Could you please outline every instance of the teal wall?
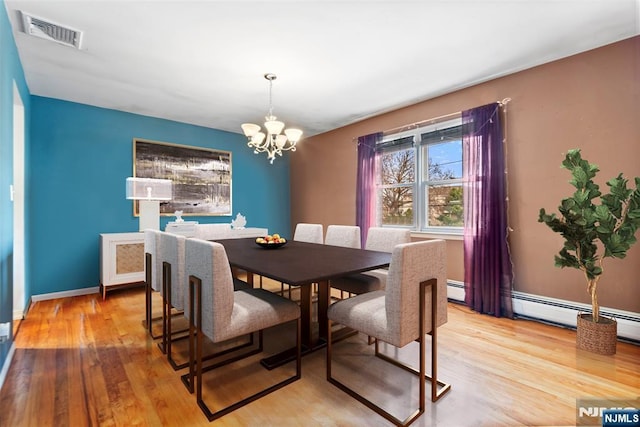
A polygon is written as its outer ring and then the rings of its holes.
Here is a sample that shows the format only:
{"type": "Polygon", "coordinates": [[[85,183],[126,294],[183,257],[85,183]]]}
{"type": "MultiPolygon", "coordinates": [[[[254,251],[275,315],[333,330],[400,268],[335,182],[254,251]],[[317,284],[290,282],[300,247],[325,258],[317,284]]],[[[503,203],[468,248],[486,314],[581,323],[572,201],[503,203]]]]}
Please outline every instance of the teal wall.
{"type": "MultiPolygon", "coordinates": [[[[13,108],[14,80],[20,93],[25,110],[25,121],[27,129],[25,136],[28,145],[30,103],[29,94],[4,3],[0,1],[0,322],[12,322],[13,298],[13,205],[10,199],[9,187],[13,182],[13,108]]],[[[13,339],[0,344],[0,368],[3,366],[13,339]]],[[[29,156],[27,147],[25,147],[25,156],[29,156]]],[[[25,292],[30,292],[27,283],[25,292]]],[[[26,224],[26,231],[28,235],[28,224],[26,224]]],[[[25,280],[29,280],[27,272],[25,280]]]]}
{"type": "MultiPolygon", "coordinates": [[[[221,149],[232,152],[232,216],[216,217],[185,217],[189,221],[229,223],[238,211],[247,217],[247,226],[266,227],[271,231],[290,230],[289,169],[288,156],[279,157],[271,166],[264,155],[256,155],[247,147],[245,137],[239,134],[48,98],[31,96],[31,145],[29,210],[30,238],[27,245],[30,262],[28,268],[31,280],[31,295],[36,295],[99,286],[99,233],[138,231],[138,218],[133,216],[132,202],[125,199],[125,179],[133,173],[133,137],[198,147],[221,149]]],[[[170,220],[175,217],[161,217],[161,229],[170,220]]]]}
{"type": "MultiPolygon", "coordinates": [[[[272,166],[263,155],[256,155],[247,147],[245,138],[239,134],[42,97],[30,96],[4,3],[0,0],[0,322],[11,322],[13,309],[13,205],[10,200],[9,187],[13,180],[13,81],[18,86],[25,110],[25,213],[26,253],[25,292],[27,299],[35,295],[93,287],[99,284],[99,233],[138,231],[138,219],[132,214],[132,202],[125,199],[125,179],[133,173],[133,139],[138,138],[199,147],[220,149],[232,152],[232,194],[233,215],[222,217],[186,217],[201,222],[230,222],[237,212],[247,216],[248,226],[265,227],[274,233],[290,231],[289,156],[278,158],[272,166]]],[[[0,345],[0,368],[5,364],[13,338],[0,345]]],[[[173,217],[162,217],[162,227],[173,217]]]]}

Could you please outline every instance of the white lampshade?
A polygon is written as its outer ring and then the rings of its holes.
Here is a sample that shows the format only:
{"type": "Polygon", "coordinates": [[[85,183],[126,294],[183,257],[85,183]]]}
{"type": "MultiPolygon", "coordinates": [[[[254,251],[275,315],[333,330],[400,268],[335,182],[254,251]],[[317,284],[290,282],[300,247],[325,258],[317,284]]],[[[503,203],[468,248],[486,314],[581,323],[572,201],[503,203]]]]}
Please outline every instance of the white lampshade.
{"type": "Polygon", "coordinates": [[[167,179],[140,178],[134,177],[128,177],[126,180],[126,198],[136,200],[172,200],[172,181],[167,179]]]}
{"type": "Polygon", "coordinates": [[[284,135],[281,134],[276,136],[276,142],[275,140],[276,146],[280,149],[282,149],[286,143],[287,141],[287,137],[284,135]]]}
{"type": "Polygon", "coordinates": [[[270,120],[265,122],[265,128],[267,129],[268,133],[272,135],[276,135],[280,134],[285,125],[283,122],[274,120],[270,120]]]}
{"type": "Polygon", "coordinates": [[[257,134],[260,130],[260,126],[255,124],[249,123],[245,123],[241,125],[241,127],[245,136],[250,137],[251,137],[257,134]]]}
{"type": "Polygon", "coordinates": [[[301,138],[303,132],[299,129],[291,128],[289,129],[285,129],[284,132],[290,142],[295,143],[301,138]]]}
{"type": "Polygon", "coordinates": [[[263,132],[259,132],[252,137],[251,138],[251,143],[254,145],[260,145],[265,138],[266,136],[263,132]]]}

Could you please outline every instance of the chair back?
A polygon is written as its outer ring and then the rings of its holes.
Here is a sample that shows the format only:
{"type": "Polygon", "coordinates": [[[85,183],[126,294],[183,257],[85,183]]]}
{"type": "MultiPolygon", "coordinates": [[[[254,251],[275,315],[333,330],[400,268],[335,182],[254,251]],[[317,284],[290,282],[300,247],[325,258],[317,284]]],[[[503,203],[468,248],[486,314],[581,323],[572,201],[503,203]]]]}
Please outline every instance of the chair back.
{"type": "Polygon", "coordinates": [[[398,228],[376,227],[370,227],[367,234],[367,239],[365,245],[365,249],[370,250],[392,253],[395,246],[399,244],[411,242],[411,237],[410,230],[398,228]]]}
{"type": "MultiPolygon", "coordinates": [[[[388,324],[389,335],[394,342],[389,343],[395,346],[401,347],[419,338],[419,296],[420,283],[433,278],[437,278],[437,327],[447,322],[447,297],[446,244],[444,240],[427,240],[397,245],[393,250],[385,292],[385,306],[388,324]]],[[[431,332],[431,293],[427,287],[425,299],[425,332],[431,332]]]]}
{"type": "Polygon", "coordinates": [[[210,240],[225,239],[230,237],[231,233],[231,228],[230,224],[223,224],[218,223],[214,224],[196,224],[195,229],[195,238],[203,240],[210,240]]]}
{"type": "Polygon", "coordinates": [[[187,279],[185,275],[185,245],[186,237],[166,232],[160,232],[160,249],[158,252],[158,262],[161,268],[164,262],[171,264],[171,306],[179,310],[184,310],[186,301],[187,279]]]}
{"type": "Polygon", "coordinates": [[[322,224],[297,223],[295,230],[293,240],[303,242],[316,243],[323,244],[323,228],[322,224]]]}
{"type": "Polygon", "coordinates": [[[201,292],[202,325],[197,325],[206,336],[217,342],[222,333],[230,326],[234,303],[234,282],[229,262],[224,246],[216,242],[205,241],[197,239],[188,239],[186,243],[186,266],[187,281],[191,275],[201,280],[201,292]]]}
{"type": "MultiPolygon", "coordinates": [[[[160,237],[160,231],[151,229],[144,229],[144,252],[151,255],[151,283],[149,284],[154,291],[162,291],[162,263],[157,261],[160,237]]],[[[147,273],[147,266],[145,260],[145,278],[147,273]]]]}
{"type": "Polygon", "coordinates": [[[328,245],[361,249],[361,235],[359,226],[335,225],[328,225],[324,243],[328,245]]]}

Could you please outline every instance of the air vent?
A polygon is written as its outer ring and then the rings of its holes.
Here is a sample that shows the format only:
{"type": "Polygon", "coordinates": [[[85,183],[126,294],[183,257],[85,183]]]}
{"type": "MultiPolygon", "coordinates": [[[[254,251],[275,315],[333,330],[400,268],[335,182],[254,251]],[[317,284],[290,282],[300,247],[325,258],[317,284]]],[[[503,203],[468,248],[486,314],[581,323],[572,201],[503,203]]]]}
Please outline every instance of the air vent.
{"type": "Polygon", "coordinates": [[[52,41],[68,46],[74,47],[80,49],[82,34],[80,31],[54,23],[38,17],[21,12],[23,20],[24,30],[26,34],[52,41]]]}

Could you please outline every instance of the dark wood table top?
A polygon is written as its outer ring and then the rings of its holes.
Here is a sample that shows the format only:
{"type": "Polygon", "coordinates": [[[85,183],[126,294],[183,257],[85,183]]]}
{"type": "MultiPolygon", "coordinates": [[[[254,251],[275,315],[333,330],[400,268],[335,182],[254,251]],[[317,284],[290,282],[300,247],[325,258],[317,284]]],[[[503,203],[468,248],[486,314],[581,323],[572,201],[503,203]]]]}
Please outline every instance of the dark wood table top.
{"type": "Polygon", "coordinates": [[[390,253],[294,241],[290,240],[284,246],[274,249],[266,249],[257,245],[254,238],[224,239],[215,241],[224,245],[231,266],[252,272],[278,281],[297,286],[329,280],[338,277],[383,267],[388,266],[391,259],[390,253]]]}

